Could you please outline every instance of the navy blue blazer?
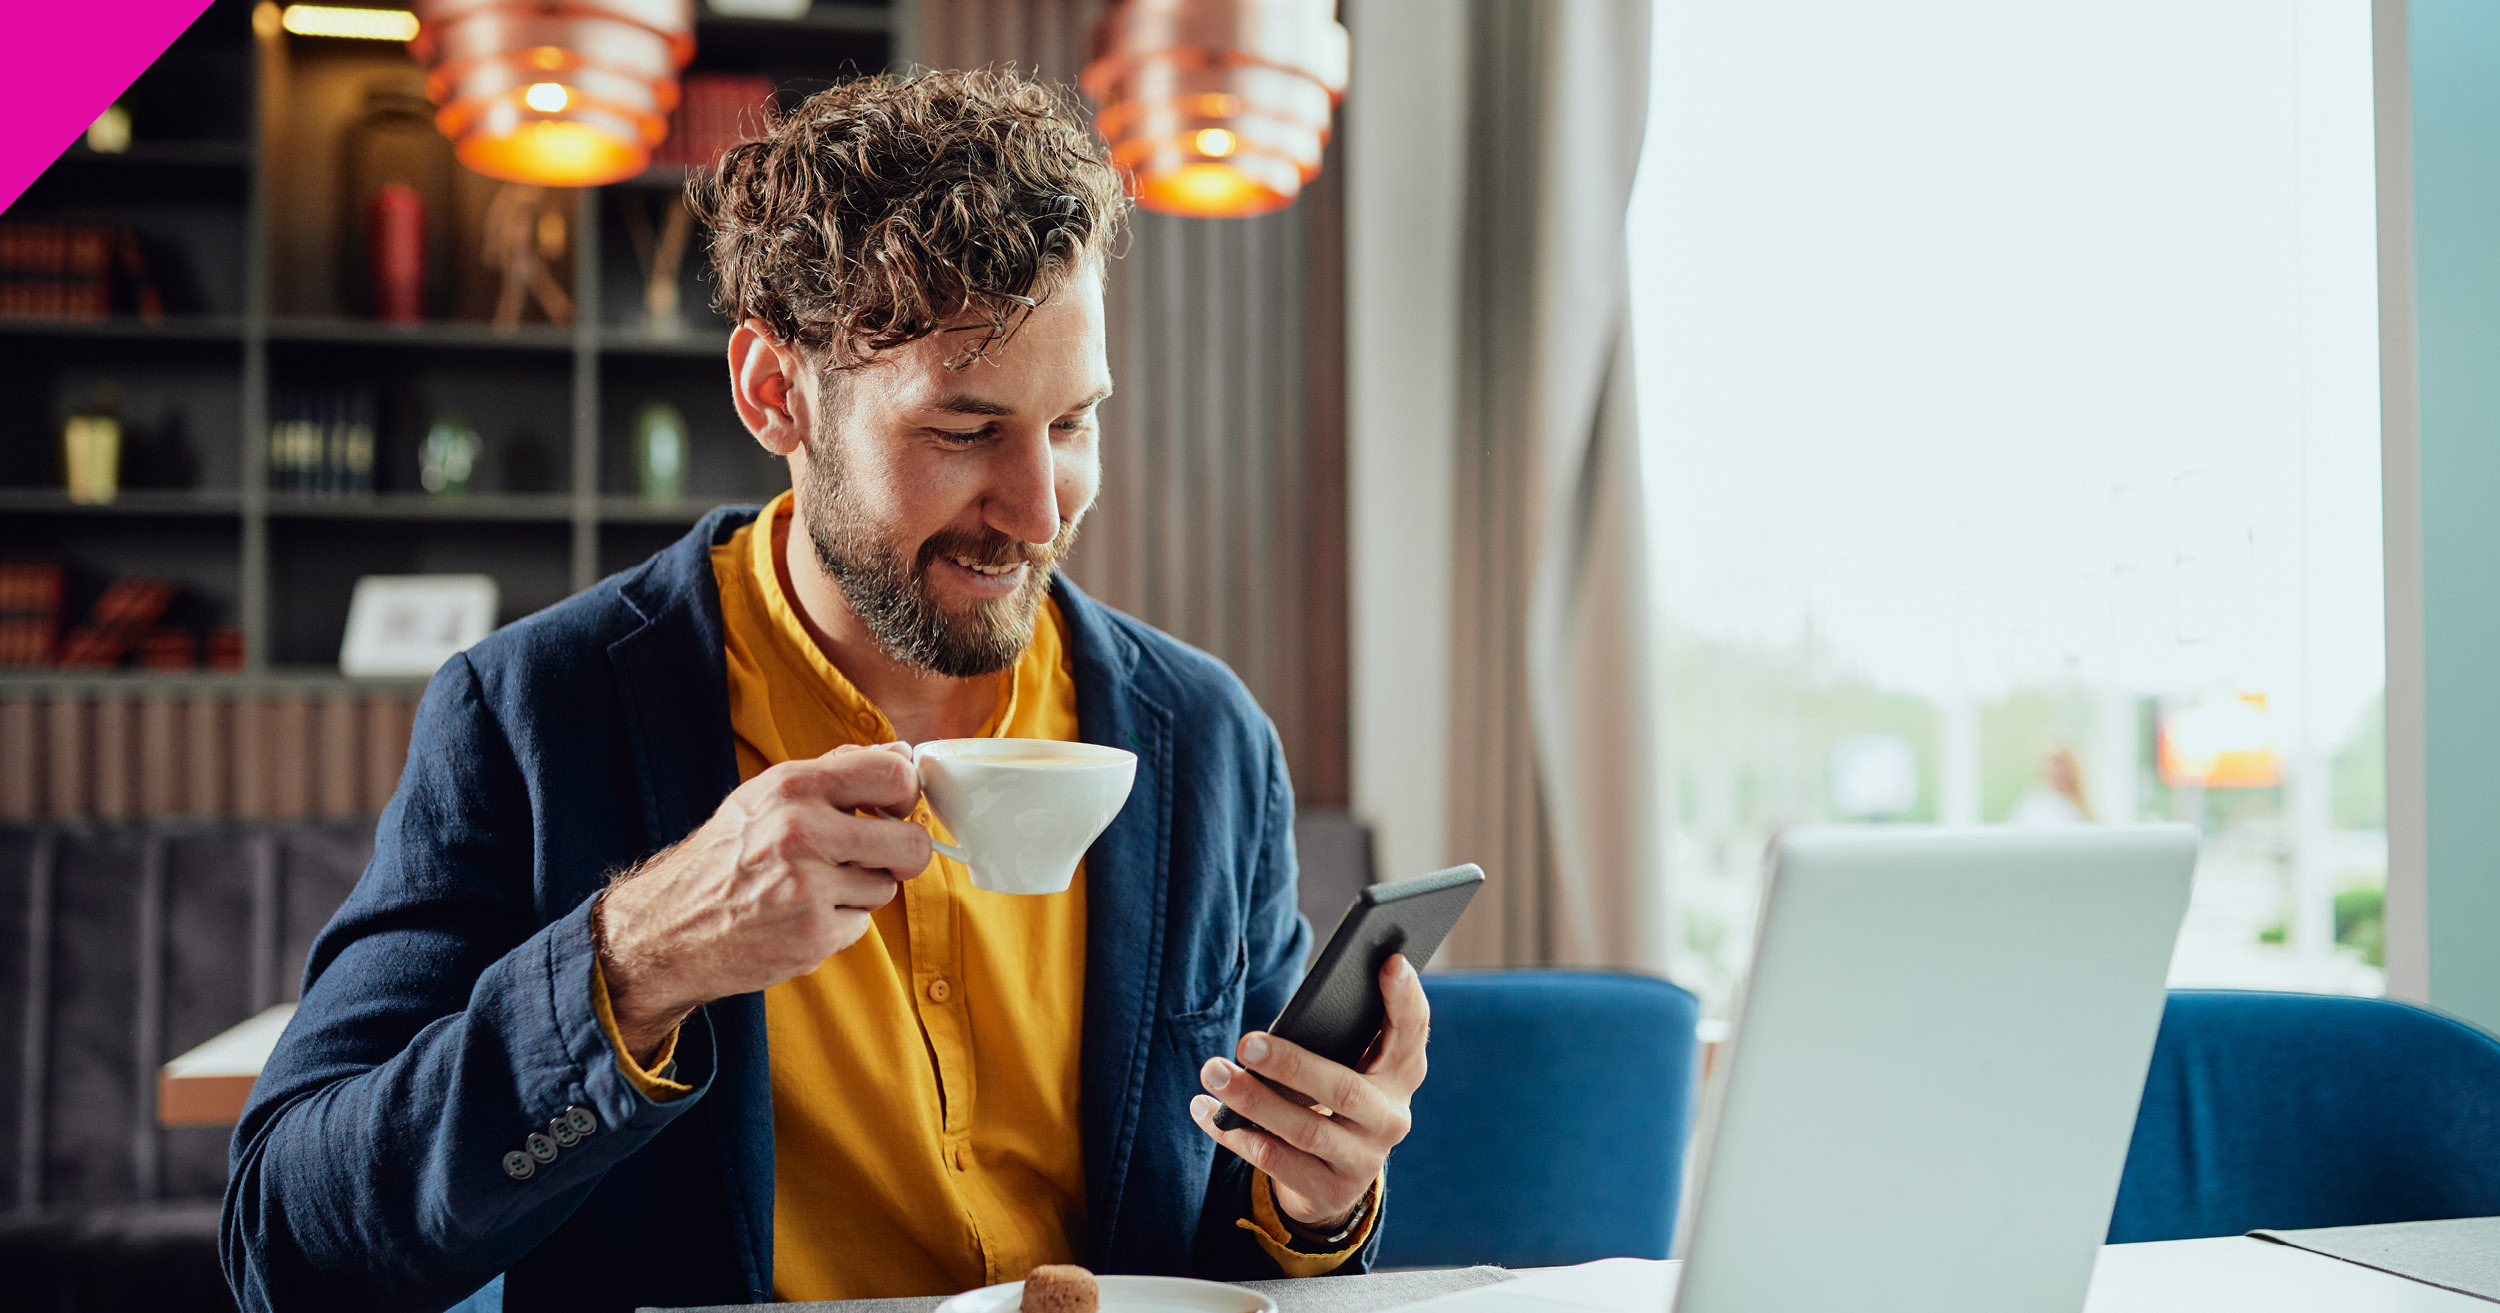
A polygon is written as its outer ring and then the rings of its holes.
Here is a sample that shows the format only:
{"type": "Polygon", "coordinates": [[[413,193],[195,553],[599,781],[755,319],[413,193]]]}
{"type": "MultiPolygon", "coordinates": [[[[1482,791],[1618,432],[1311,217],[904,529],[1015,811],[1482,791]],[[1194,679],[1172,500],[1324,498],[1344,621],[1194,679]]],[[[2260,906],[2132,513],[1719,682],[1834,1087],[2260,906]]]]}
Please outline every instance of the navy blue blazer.
{"type": "MultiPolygon", "coordinates": [[[[220,1238],[226,1273],[245,1309],[444,1309],[501,1272],[509,1310],[606,1310],[768,1300],[773,1268],[773,1136],[762,994],[703,1007],[682,1028],[677,1073],[695,1092],[667,1104],[647,1100],[622,1077],[591,1009],[588,902],[609,876],[693,831],[738,782],[729,725],[720,605],[707,550],[755,514],[719,510],[651,561],[494,634],[437,673],[421,703],[406,773],[379,825],[373,862],[310,952],[301,1004],[258,1082],[234,1137],[220,1238]]],[[[1133,795],[1088,855],[1089,919],[1080,1105],[1088,1210],[1080,1251],[1097,1271],[1244,1279],[1277,1273],[1236,1219],[1247,1215],[1250,1168],[1206,1139],[1187,1116],[1199,1064],[1279,1008],[1298,979],[1311,932],[1297,912],[1290,787],[1274,727],[1220,662],[1097,603],[1062,579],[1055,589],[1073,648],[1080,736],[1139,754],[1133,795]]],[[[1375,1242],[1342,1271],[1367,1267],[1375,1242]]]]}

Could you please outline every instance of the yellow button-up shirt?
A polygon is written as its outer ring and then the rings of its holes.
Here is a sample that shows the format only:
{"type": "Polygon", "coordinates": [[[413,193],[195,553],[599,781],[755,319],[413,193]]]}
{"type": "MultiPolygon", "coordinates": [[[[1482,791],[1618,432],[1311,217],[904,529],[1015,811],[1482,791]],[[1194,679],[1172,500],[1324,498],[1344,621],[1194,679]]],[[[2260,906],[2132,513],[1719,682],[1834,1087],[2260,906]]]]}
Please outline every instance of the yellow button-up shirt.
{"type": "MultiPolygon", "coordinates": [[[[872,931],[810,972],[765,991],[774,1138],[774,1295],[786,1301],[942,1294],[1020,1278],[1039,1263],[1076,1261],[1085,1249],[1085,1194],[1079,1098],[1086,941],[1086,870],[1061,895],[1021,896],[977,890],[960,864],[940,856],[872,917],[872,931]]],[[[732,731],[742,780],[780,762],[898,738],[890,722],[814,644],[791,601],[784,563],[792,501],[787,493],[711,553],[722,604],[732,731]]],[[[1074,682],[1063,623],[1053,602],[1008,678],[982,735],[1072,740],[1078,737],[1074,682]]],[[[1326,1256],[1293,1251],[1264,1177],[1254,1184],[1251,1230],[1288,1275],[1315,1275],[1338,1267],[1366,1238],[1326,1256]]],[[[620,1067],[655,1098],[684,1090],[634,1065],[618,1045],[620,1067]]],[[[924,801],[913,818],[944,835],[924,801]]]]}
{"type": "MultiPolygon", "coordinates": [[[[1085,1183],[1078,1107],[1086,942],[1084,868],[1064,894],[1022,897],[976,889],[962,865],[941,856],[872,916],[873,931],[811,972],[768,989],[765,996],[775,1137],[775,1296],[790,1301],[935,1294],[1020,1278],[1036,1263],[1073,1262],[1083,1245],[1085,1183]]],[[[731,725],[742,780],[782,761],[818,756],[840,745],[893,742],[897,731],[807,636],[782,575],[791,504],[786,493],[756,522],[713,550],[726,638],[731,725]]],[[[1048,609],[981,734],[1068,740],[1078,737],[1074,683],[1055,606],[1048,609]]],[[[914,818],[942,831],[922,803],[914,818]]]]}

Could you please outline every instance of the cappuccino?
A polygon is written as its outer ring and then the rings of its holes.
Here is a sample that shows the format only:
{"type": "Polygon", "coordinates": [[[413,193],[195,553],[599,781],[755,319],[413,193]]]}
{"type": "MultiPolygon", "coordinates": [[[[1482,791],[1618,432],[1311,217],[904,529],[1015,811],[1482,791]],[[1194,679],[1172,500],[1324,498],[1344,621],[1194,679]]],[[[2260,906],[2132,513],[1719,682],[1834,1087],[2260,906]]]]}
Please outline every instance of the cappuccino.
{"type": "Polygon", "coordinates": [[[986,765],[1013,766],[1061,767],[1105,766],[1117,764],[1118,759],[1074,754],[1044,754],[958,752],[948,754],[949,760],[986,765]]]}

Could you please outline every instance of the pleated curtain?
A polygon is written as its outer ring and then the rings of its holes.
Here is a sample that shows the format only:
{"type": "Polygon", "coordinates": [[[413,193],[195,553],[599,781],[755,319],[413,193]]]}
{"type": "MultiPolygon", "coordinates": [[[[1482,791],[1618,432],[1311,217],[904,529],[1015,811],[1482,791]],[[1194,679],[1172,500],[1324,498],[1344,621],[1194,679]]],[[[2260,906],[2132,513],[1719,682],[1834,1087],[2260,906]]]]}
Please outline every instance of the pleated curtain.
{"type": "Polygon", "coordinates": [[[1643,0],[1469,0],[1470,102],[1454,578],[1451,851],[1477,859],[1493,878],[1446,950],[1452,964],[1564,964],[1665,971],[1670,930],[1664,899],[1654,704],[1653,628],[1640,449],[1633,403],[1625,219],[1647,112],[1650,6],[1643,0]]]}

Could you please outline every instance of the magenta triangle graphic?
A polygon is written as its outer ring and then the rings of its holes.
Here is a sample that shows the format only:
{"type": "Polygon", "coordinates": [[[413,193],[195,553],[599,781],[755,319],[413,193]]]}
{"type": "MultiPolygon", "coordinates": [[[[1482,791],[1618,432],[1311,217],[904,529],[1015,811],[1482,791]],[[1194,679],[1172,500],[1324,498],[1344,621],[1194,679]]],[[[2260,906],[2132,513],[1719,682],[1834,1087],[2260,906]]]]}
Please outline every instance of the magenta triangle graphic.
{"type": "Polygon", "coordinates": [[[0,0],[0,210],[5,210],[206,8],[210,0],[0,0]]]}

